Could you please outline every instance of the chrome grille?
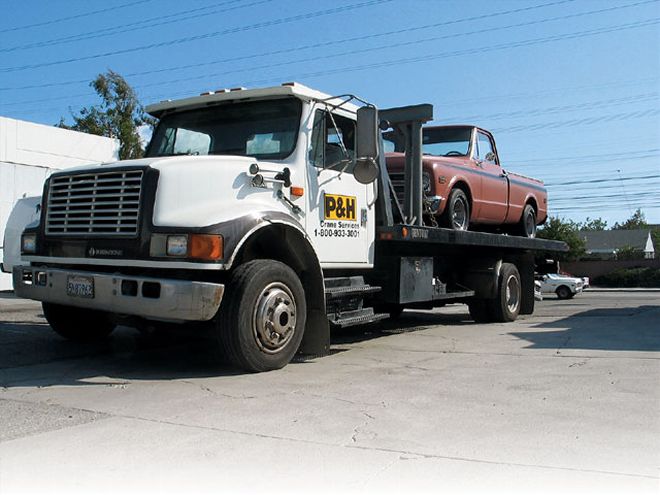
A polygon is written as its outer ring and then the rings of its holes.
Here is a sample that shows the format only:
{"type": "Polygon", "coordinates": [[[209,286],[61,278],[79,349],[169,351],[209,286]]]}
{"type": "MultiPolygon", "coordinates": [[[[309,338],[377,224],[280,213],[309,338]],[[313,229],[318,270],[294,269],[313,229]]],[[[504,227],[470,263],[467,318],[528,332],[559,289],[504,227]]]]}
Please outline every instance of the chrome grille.
{"type": "Polygon", "coordinates": [[[55,236],[123,236],[128,237],[137,235],[143,172],[142,170],[122,170],[86,174],[56,175],[51,178],[48,193],[46,225],[46,235],[55,236]]]}

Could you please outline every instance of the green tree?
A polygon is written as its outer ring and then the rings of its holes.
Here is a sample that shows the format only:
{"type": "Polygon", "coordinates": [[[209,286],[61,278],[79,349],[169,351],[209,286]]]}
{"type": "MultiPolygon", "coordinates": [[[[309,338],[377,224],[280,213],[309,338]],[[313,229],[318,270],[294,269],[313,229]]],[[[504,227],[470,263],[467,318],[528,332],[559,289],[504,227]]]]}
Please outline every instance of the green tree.
{"type": "Polygon", "coordinates": [[[607,229],[607,221],[603,220],[601,217],[593,219],[587,217],[585,222],[579,225],[580,230],[589,231],[603,231],[607,229]]]}
{"type": "Polygon", "coordinates": [[[621,224],[617,223],[613,226],[613,230],[633,230],[649,228],[644,214],[639,207],[632,215],[631,217],[621,224]]]}
{"type": "Polygon", "coordinates": [[[119,159],[127,159],[140,158],[143,154],[139,131],[142,126],[148,125],[153,126],[156,121],[144,112],[144,108],[140,103],[135,92],[122,76],[111,70],[104,74],[100,74],[89,84],[101,98],[101,103],[80,109],[77,114],[71,113],[73,124],[68,126],[62,117],[58,126],[64,128],[118,139],[120,144],[119,159]]]}
{"type": "Polygon", "coordinates": [[[544,226],[537,231],[537,237],[545,239],[563,241],[568,245],[570,251],[562,253],[548,253],[548,255],[560,261],[575,261],[581,258],[585,254],[586,241],[579,235],[580,225],[572,220],[565,220],[558,217],[550,217],[544,226]]]}

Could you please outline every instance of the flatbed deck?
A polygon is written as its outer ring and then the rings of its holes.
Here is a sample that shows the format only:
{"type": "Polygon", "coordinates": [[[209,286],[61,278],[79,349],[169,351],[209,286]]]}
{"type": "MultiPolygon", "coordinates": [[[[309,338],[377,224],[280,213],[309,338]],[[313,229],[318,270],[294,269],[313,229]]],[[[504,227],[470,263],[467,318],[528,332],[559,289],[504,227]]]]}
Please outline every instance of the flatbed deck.
{"type": "Polygon", "coordinates": [[[445,245],[453,247],[489,247],[503,249],[530,251],[545,251],[564,252],[569,249],[565,242],[534,238],[528,238],[495,233],[488,233],[468,231],[459,231],[438,227],[414,226],[395,224],[396,225],[378,227],[376,237],[378,242],[399,242],[425,244],[445,245]]]}

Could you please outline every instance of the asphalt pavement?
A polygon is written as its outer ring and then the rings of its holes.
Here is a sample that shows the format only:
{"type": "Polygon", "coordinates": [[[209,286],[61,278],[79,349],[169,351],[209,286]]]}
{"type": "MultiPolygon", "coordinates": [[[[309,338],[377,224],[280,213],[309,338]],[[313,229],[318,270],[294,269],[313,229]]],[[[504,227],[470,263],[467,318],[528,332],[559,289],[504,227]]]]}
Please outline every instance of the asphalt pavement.
{"type": "Polygon", "coordinates": [[[280,371],[246,375],[218,362],[207,337],[184,329],[147,335],[121,327],[105,343],[86,345],[69,343],[55,335],[44,321],[38,304],[0,294],[0,494],[42,490],[50,493],[185,492],[426,493],[455,492],[554,492],[558,490],[658,494],[660,479],[660,293],[648,291],[624,292],[587,292],[568,301],[549,298],[537,304],[536,313],[510,324],[477,325],[470,321],[465,305],[453,305],[433,311],[406,311],[400,320],[335,333],[330,356],[296,361],[280,371]]]}

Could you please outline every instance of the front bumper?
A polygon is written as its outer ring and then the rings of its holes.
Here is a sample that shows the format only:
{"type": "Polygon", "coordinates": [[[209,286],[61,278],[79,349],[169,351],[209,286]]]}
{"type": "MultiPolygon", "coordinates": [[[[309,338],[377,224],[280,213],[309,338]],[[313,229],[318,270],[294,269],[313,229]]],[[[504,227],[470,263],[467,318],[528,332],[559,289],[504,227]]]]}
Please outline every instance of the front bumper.
{"type": "Polygon", "coordinates": [[[13,282],[16,295],[23,298],[64,305],[99,310],[117,314],[138,316],[163,321],[208,321],[215,315],[221,303],[224,292],[224,285],[215,283],[183,280],[128,276],[115,274],[25,266],[13,268],[13,282]],[[93,280],[93,297],[81,297],[69,295],[66,290],[70,277],[82,277],[93,280]]]}

